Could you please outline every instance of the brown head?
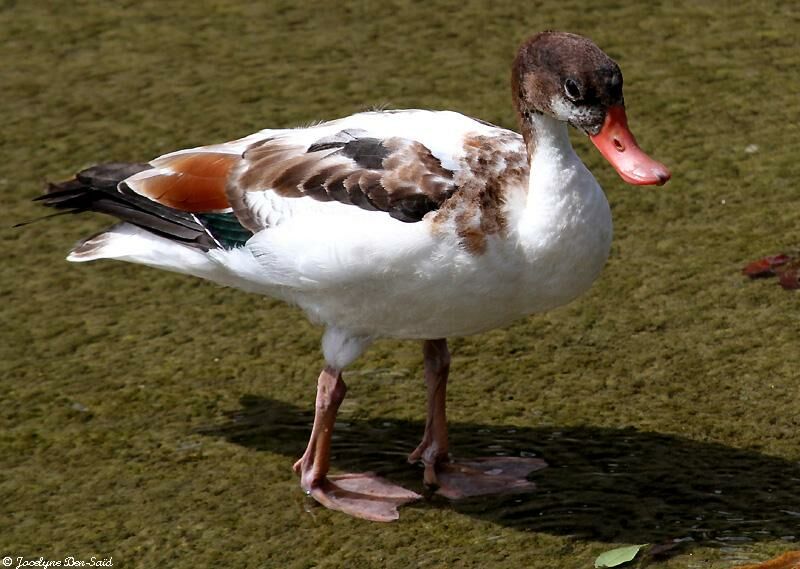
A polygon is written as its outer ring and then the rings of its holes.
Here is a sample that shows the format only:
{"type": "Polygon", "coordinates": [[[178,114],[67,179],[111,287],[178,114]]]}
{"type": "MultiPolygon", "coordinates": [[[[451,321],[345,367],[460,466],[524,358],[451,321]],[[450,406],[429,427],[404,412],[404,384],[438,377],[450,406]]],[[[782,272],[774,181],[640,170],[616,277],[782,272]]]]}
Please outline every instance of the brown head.
{"type": "Polygon", "coordinates": [[[670,178],[669,170],[662,164],[648,157],[638,146],[627,125],[622,87],[623,79],[618,65],[591,41],[578,35],[562,32],[542,32],[527,40],[519,49],[512,68],[512,97],[520,119],[523,136],[530,149],[534,136],[534,116],[544,114],[569,124],[585,133],[625,181],[636,185],[663,184],[670,178]]]}

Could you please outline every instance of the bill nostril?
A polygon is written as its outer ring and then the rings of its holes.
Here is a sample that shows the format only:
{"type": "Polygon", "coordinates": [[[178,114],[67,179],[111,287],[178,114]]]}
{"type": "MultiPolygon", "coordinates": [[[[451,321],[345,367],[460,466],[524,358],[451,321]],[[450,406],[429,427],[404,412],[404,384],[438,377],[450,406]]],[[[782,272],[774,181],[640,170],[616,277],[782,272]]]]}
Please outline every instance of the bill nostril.
{"type": "Polygon", "coordinates": [[[622,152],[625,150],[625,146],[623,142],[616,138],[615,139],[614,137],[613,142],[615,148],[618,152],[622,152]]]}

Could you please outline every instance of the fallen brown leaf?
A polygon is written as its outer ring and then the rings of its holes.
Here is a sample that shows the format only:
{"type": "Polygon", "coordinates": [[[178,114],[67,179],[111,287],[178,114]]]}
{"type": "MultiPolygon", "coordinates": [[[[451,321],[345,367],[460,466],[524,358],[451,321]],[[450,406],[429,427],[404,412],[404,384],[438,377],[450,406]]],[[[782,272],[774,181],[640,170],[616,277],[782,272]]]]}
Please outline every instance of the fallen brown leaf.
{"type": "Polygon", "coordinates": [[[754,564],[743,566],[738,566],[731,569],[800,569],[800,551],[792,551],[784,554],[777,558],[758,564],[754,564]]]}

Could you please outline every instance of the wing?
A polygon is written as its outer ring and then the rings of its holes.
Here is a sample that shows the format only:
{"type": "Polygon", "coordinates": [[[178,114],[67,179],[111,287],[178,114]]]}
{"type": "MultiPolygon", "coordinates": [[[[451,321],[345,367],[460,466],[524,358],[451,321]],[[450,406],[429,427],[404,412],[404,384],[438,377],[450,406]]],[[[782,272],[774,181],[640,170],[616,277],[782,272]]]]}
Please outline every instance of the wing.
{"type": "Polygon", "coordinates": [[[279,136],[255,144],[244,153],[242,161],[234,169],[227,187],[227,196],[230,204],[240,221],[254,232],[269,226],[269,216],[262,214],[262,207],[271,193],[282,198],[304,198],[322,202],[337,202],[367,210],[387,213],[391,217],[404,222],[418,222],[428,213],[439,208],[457,189],[453,171],[446,169],[427,147],[418,141],[396,136],[380,138],[362,129],[345,129],[307,144],[298,144],[289,136],[279,136]]]}
{"type": "MultiPolygon", "coordinates": [[[[151,161],[152,168],[124,181],[132,190],[166,206],[193,213],[233,212],[241,225],[253,233],[278,225],[295,216],[334,216],[349,224],[354,212],[372,211],[387,222],[419,223],[430,212],[446,209],[462,211],[461,203],[476,202],[481,207],[506,170],[526,167],[521,136],[454,112],[410,110],[360,113],[347,118],[298,129],[266,130],[233,142],[178,151],[151,161]]],[[[473,225],[481,221],[475,216],[458,215],[473,225]]]]}

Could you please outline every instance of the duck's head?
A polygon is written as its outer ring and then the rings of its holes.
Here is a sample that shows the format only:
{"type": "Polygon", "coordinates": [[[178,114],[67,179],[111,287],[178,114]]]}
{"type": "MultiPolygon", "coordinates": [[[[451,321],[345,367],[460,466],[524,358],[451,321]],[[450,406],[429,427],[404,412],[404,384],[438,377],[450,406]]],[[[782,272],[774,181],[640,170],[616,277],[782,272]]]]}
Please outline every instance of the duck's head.
{"type": "Polygon", "coordinates": [[[565,122],[586,133],[601,153],[612,165],[626,182],[637,185],[663,185],[670,177],[670,171],[662,164],[652,159],[639,148],[633,135],[628,128],[623,95],[623,77],[618,65],[590,40],[577,35],[561,32],[543,32],[527,40],[520,48],[513,64],[512,77],[513,99],[521,120],[523,134],[529,147],[534,143],[534,117],[543,114],[565,122]]]}

